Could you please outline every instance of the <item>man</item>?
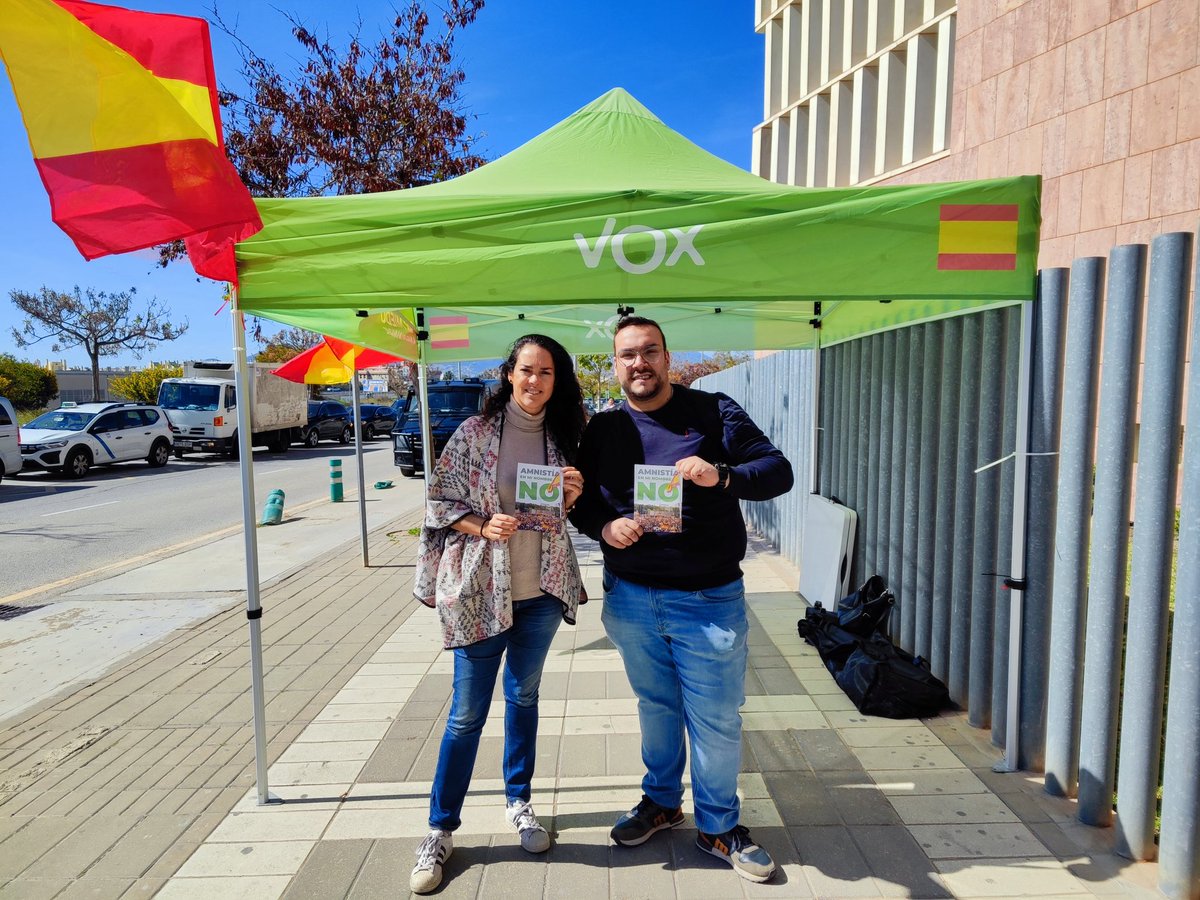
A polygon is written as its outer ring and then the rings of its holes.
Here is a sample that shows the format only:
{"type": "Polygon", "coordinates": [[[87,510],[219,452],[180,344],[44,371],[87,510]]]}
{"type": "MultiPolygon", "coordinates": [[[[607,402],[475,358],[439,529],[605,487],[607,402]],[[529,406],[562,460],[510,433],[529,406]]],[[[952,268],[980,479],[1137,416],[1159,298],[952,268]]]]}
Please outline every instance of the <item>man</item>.
{"type": "Polygon", "coordinates": [[[741,752],[741,720],[747,652],[747,622],[740,560],[745,556],[747,535],[738,500],[766,500],[789,491],[794,481],[790,464],[732,399],[669,383],[670,357],[661,328],[653,320],[629,316],[618,323],[614,339],[616,374],[627,399],[623,406],[596,414],[586,428],[577,458],[585,489],[570,517],[577,528],[600,542],[605,560],[603,622],[622,659],[638,701],[645,775],[641,802],[618,820],[610,835],[619,846],[640,845],[656,832],[681,825],[686,731],[691,747],[691,777],[698,847],[727,861],[741,877],[762,883],[776,870],[770,855],[755,844],[739,821],[737,786],[741,752]],[[647,533],[634,519],[634,465],[672,466],[683,480],[681,533],[647,533]]]}

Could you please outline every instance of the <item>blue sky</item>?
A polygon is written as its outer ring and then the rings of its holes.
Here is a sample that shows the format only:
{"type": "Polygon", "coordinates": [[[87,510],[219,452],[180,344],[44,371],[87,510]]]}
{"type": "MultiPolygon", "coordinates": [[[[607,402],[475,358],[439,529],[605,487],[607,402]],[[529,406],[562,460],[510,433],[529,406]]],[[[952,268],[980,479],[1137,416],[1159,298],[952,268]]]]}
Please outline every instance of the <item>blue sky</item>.
{"type": "MultiPolygon", "coordinates": [[[[462,94],[483,156],[491,159],[513,149],[616,85],[626,88],[670,126],[709,151],[745,169],[749,164],[751,129],[761,120],[763,45],[753,28],[754,0],[694,0],[688,3],[648,3],[643,0],[609,0],[601,4],[531,0],[489,0],[476,22],[460,35],[457,51],[468,77],[462,94]]],[[[141,298],[156,296],[170,308],[173,320],[188,319],[189,333],[138,360],[127,353],[105,360],[111,365],[142,365],[154,359],[231,358],[230,316],[220,309],[221,284],[197,278],[185,262],[160,270],[149,252],[86,262],[51,220],[45,193],[37,174],[7,77],[0,79],[0,166],[6,175],[4,213],[0,218],[0,349],[26,359],[64,358],[72,365],[86,365],[86,356],[78,349],[52,354],[49,341],[18,351],[9,330],[21,320],[9,297],[10,290],[69,290],[76,285],[112,292],[136,287],[141,298]]],[[[284,9],[338,45],[361,18],[364,38],[373,37],[390,20],[392,4],[385,2],[331,4],[326,0],[218,3],[223,19],[236,23],[240,37],[283,69],[295,46],[286,20],[275,8],[284,9]]],[[[224,87],[239,89],[238,58],[228,39],[214,27],[212,35],[218,81],[224,87]]],[[[135,0],[121,4],[142,10],[209,17],[209,0],[135,0]]]]}

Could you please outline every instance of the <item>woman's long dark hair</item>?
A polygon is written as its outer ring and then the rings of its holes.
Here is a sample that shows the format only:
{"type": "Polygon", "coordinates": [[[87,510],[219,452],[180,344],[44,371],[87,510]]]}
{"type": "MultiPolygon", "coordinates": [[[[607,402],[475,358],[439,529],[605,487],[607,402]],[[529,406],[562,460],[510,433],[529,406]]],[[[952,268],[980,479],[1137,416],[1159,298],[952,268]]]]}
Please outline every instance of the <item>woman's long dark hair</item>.
{"type": "Polygon", "coordinates": [[[519,337],[514,343],[507,358],[500,367],[500,387],[487,401],[483,413],[485,418],[493,419],[502,413],[513,393],[513,387],[508,377],[514,373],[518,353],[526,346],[531,344],[547,351],[551,356],[554,367],[554,388],[545,408],[544,428],[566,460],[573,464],[586,420],[582,392],[576,376],[572,357],[560,343],[545,335],[534,333],[519,337]]]}

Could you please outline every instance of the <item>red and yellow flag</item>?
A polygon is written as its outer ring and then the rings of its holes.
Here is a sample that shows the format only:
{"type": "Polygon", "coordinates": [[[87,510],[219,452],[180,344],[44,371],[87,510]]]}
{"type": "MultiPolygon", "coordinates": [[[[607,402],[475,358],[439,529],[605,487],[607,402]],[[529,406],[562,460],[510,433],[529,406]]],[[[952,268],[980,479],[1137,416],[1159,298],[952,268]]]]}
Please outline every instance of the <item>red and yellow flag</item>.
{"type": "Polygon", "coordinates": [[[210,245],[214,241],[229,245],[262,228],[251,197],[225,155],[207,22],[189,17],[144,13],[77,0],[4,0],[0,23],[0,49],[24,120],[37,168],[50,198],[52,217],[87,259],[158,245],[179,238],[202,236],[191,256],[206,260],[200,274],[232,280],[231,253],[210,245]]]}
{"type": "Polygon", "coordinates": [[[1016,268],[1018,237],[1018,220],[1019,206],[1015,204],[943,204],[940,209],[938,257],[938,270],[1012,270],[1016,268]]]}

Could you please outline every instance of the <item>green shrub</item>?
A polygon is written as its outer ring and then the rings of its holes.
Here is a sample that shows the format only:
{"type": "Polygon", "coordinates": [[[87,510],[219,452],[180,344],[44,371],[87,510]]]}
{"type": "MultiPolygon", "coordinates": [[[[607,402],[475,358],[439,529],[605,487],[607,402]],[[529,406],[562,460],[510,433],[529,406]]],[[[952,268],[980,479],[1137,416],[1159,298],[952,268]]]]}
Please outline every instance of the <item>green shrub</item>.
{"type": "Polygon", "coordinates": [[[58,392],[57,379],[53,372],[35,364],[18,360],[10,354],[0,354],[0,378],[6,382],[5,394],[17,409],[34,409],[45,407],[58,392]]]}
{"type": "Polygon", "coordinates": [[[143,369],[121,377],[110,379],[109,389],[115,393],[132,401],[151,404],[156,404],[160,385],[163,379],[182,376],[183,370],[181,365],[173,364],[153,364],[143,369]]]}

